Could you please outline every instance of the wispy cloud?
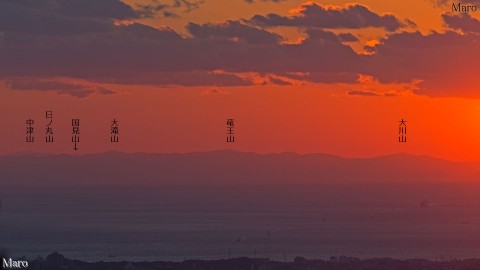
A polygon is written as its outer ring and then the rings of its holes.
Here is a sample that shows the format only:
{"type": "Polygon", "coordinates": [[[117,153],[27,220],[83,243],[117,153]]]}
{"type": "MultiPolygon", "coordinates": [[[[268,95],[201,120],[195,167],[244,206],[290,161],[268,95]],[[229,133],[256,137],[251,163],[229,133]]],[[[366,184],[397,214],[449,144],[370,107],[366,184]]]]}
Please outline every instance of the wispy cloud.
{"type": "Polygon", "coordinates": [[[26,90],[47,91],[51,91],[55,92],[59,94],[64,94],[80,98],[84,98],[94,94],[113,94],[113,91],[104,87],[95,85],[87,84],[83,84],[74,82],[70,82],[63,80],[42,79],[34,78],[14,78],[6,81],[6,86],[13,90],[26,90]]]}

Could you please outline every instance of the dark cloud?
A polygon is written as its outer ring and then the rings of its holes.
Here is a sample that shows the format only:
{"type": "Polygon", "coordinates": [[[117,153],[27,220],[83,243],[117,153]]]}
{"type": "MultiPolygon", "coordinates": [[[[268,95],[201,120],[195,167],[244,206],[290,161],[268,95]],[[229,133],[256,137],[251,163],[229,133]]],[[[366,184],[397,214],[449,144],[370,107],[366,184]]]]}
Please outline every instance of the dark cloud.
{"type": "Polygon", "coordinates": [[[136,5],[136,9],[145,17],[153,17],[159,12],[169,12],[168,10],[171,6],[167,4],[161,3],[157,3],[157,1],[154,1],[154,2],[146,4],[138,4],[136,5]]]}
{"type": "Polygon", "coordinates": [[[302,5],[299,9],[298,14],[291,16],[284,16],[276,14],[258,15],[253,16],[250,21],[255,24],[266,27],[284,26],[305,27],[313,27],[333,29],[343,28],[354,29],[369,27],[376,27],[383,28],[389,31],[394,31],[406,25],[391,14],[386,14],[380,15],[372,11],[366,6],[359,4],[348,4],[344,7],[324,6],[320,4],[310,2],[302,5]]]}
{"type": "Polygon", "coordinates": [[[332,32],[317,28],[308,28],[306,31],[306,33],[308,37],[309,40],[322,40],[326,41],[337,42],[339,39],[337,35],[332,32]]]}
{"type": "Polygon", "coordinates": [[[275,85],[286,86],[293,85],[292,82],[279,78],[270,77],[269,79],[270,83],[275,85]]]}
{"type": "MultiPolygon", "coordinates": [[[[82,16],[73,16],[67,17],[58,10],[57,6],[53,4],[44,4],[44,6],[37,4],[27,4],[31,2],[19,0],[19,4],[15,1],[0,0],[0,32],[7,32],[46,35],[72,35],[113,31],[113,25],[110,18],[106,20],[95,18],[79,18],[82,16]]],[[[38,1],[41,3],[45,3],[48,1],[38,1]]],[[[78,14],[82,14],[80,10],[78,14]]]]}
{"type": "MultiPolygon", "coordinates": [[[[9,9],[24,8],[32,12],[26,16],[12,16],[7,20],[12,26],[25,28],[5,30],[0,40],[0,78],[19,77],[17,76],[50,78],[55,77],[68,77],[104,83],[195,86],[204,85],[230,86],[235,85],[253,85],[250,79],[234,74],[249,72],[265,74],[292,72],[309,72],[302,79],[329,83],[355,77],[360,63],[360,57],[349,47],[342,44],[338,36],[329,32],[318,30],[311,30],[309,38],[303,44],[281,44],[282,38],[277,34],[249,25],[241,21],[229,21],[218,24],[189,24],[187,28],[191,34],[192,38],[186,38],[167,28],[159,29],[137,23],[114,25],[112,19],[146,14],[146,8],[127,9],[122,16],[119,12],[114,13],[94,14],[86,8],[75,16],[64,16],[70,8],[63,8],[61,12],[47,1],[30,1],[22,5],[8,5],[9,9]],[[48,16],[60,20],[50,23],[54,26],[44,24],[48,16]],[[34,21],[25,27],[24,19],[34,21]],[[226,73],[216,73],[221,69],[226,73]],[[346,68],[345,62],[350,63],[346,68]]],[[[185,6],[191,10],[201,2],[175,1],[171,6],[185,6]]],[[[153,0],[149,8],[166,12],[168,8],[153,0]]],[[[270,82],[276,84],[286,84],[286,81],[273,77],[270,82]]],[[[80,4],[69,1],[64,2],[76,7],[80,4]]],[[[116,6],[117,1],[107,1],[111,5],[116,6]]],[[[92,1],[87,1],[85,5],[93,5],[92,1]]],[[[117,9],[122,11],[123,3],[117,9]]],[[[50,0],[55,3],[62,0],[50,0]]]]}
{"type": "Polygon", "coordinates": [[[165,72],[167,77],[172,72],[209,72],[217,70],[224,70],[228,72],[248,72],[271,73],[290,71],[301,72],[356,73],[360,58],[351,48],[334,39],[329,42],[313,40],[300,44],[282,44],[278,35],[239,22],[229,21],[222,24],[208,24],[204,25],[190,24],[188,28],[194,37],[186,38],[167,28],[159,29],[137,23],[129,25],[114,26],[111,31],[87,35],[76,35],[52,37],[44,35],[30,35],[18,33],[6,33],[0,43],[1,48],[0,76],[54,76],[69,77],[106,82],[119,82],[128,77],[133,79],[140,76],[147,81],[142,74],[151,74],[158,77],[160,72],[165,72]],[[349,67],[345,67],[344,62],[349,62],[349,67]]]}
{"type": "Polygon", "coordinates": [[[337,83],[342,83],[353,84],[358,82],[358,74],[354,72],[328,72],[324,71],[324,72],[280,72],[276,73],[281,76],[295,80],[302,81],[306,81],[316,83],[332,84],[337,83]]]}
{"type": "Polygon", "coordinates": [[[177,14],[170,11],[169,11],[166,10],[162,12],[164,17],[169,18],[179,18],[181,17],[177,14]]]}
{"type": "Polygon", "coordinates": [[[168,4],[165,2],[160,2],[157,0],[152,0],[149,2],[136,5],[136,10],[144,17],[154,17],[160,15],[167,18],[178,18],[182,17],[177,13],[181,11],[185,12],[189,12],[193,10],[198,9],[205,1],[178,0],[171,0],[168,4]]]}
{"type": "Polygon", "coordinates": [[[450,13],[444,13],[443,15],[442,13],[442,18],[445,24],[449,27],[453,29],[460,30],[464,32],[479,33],[480,33],[480,21],[472,17],[465,13],[457,15],[454,15],[450,13]]]}
{"type": "Polygon", "coordinates": [[[56,80],[49,80],[34,78],[19,78],[15,79],[11,79],[6,81],[6,85],[11,89],[16,90],[28,90],[47,91],[51,91],[55,92],[59,94],[65,94],[80,98],[84,98],[91,95],[96,93],[101,94],[113,94],[113,91],[104,87],[69,82],[56,80]]]}
{"type": "MultiPolygon", "coordinates": [[[[138,12],[128,5],[119,0],[55,0],[47,0],[49,1],[56,2],[58,8],[53,10],[67,17],[77,17],[100,18],[129,19],[136,18],[139,16],[138,12]]],[[[33,0],[36,1],[45,1],[43,0],[33,0]]]]}
{"type": "MultiPolygon", "coordinates": [[[[480,98],[480,91],[473,86],[478,84],[475,71],[480,69],[480,63],[472,56],[480,54],[480,48],[477,34],[469,33],[464,34],[451,31],[443,33],[435,32],[425,35],[418,32],[410,33],[398,33],[390,36],[372,49],[373,54],[365,66],[365,71],[379,79],[383,83],[418,81],[414,93],[428,96],[441,97],[451,96],[480,98]]],[[[462,14],[460,18],[447,17],[455,21],[464,19],[462,14]]],[[[477,24],[478,20],[471,20],[471,24],[477,24]]]]}
{"type": "Polygon", "coordinates": [[[382,94],[371,91],[352,90],[351,90],[349,90],[348,92],[347,90],[347,95],[350,96],[367,96],[376,97],[383,96],[382,94]]]}
{"type": "MultiPolygon", "coordinates": [[[[0,28],[3,33],[0,37],[0,79],[24,77],[52,78],[57,77],[73,78],[104,83],[167,85],[196,86],[214,86],[253,85],[252,80],[244,76],[235,75],[235,73],[248,73],[271,74],[289,72],[301,72],[337,74],[355,73],[354,65],[360,64],[358,55],[349,47],[344,45],[334,36],[327,44],[318,38],[301,44],[281,44],[282,38],[277,34],[249,25],[242,21],[229,21],[219,24],[189,24],[187,28],[191,34],[191,38],[183,37],[169,28],[156,28],[138,23],[126,24],[114,24],[113,19],[95,18],[102,16],[86,12],[84,16],[64,16],[66,12],[61,13],[46,1],[32,1],[17,5],[3,4],[12,10],[16,8],[24,8],[32,12],[24,16],[11,16],[6,20],[12,27],[8,30],[0,22],[0,28]],[[51,15],[56,21],[45,25],[46,18],[51,15]],[[25,24],[25,20],[32,20],[31,24],[25,24]],[[223,73],[215,72],[222,69],[223,73]],[[351,65],[345,66],[345,61],[351,65]]],[[[49,84],[51,91],[58,91],[67,85],[53,87],[52,83],[27,81],[32,85],[36,85],[43,90],[49,84]]],[[[284,85],[288,82],[273,76],[269,83],[284,85]]],[[[92,89],[69,89],[70,93],[74,91],[86,94],[91,93],[92,89]]],[[[177,5],[195,6],[193,2],[179,1],[177,5]]],[[[17,82],[11,88],[18,89],[28,89],[17,82]]],[[[114,17],[124,18],[133,14],[128,13],[114,17]]],[[[157,6],[159,10],[168,10],[157,6]]],[[[109,1],[112,6],[116,1],[109,1]]],[[[51,0],[55,3],[62,0],[51,0]]]]}
{"type": "Polygon", "coordinates": [[[166,61],[173,62],[172,57],[178,57],[182,52],[177,52],[177,54],[169,57],[170,51],[174,50],[177,43],[182,42],[183,38],[171,29],[158,29],[139,24],[117,26],[111,32],[88,35],[53,37],[38,35],[28,35],[9,33],[5,34],[0,44],[0,55],[2,59],[0,63],[0,76],[16,75],[21,74],[31,76],[37,74],[43,76],[70,76],[82,78],[95,77],[95,73],[104,74],[112,74],[137,67],[144,70],[161,66],[167,69],[166,61]]]}
{"type": "Polygon", "coordinates": [[[305,32],[307,35],[309,40],[321,40],[333,42],[354,42],[358,41],[358,38],[357,38],[353,35],[349,33],[342,33],[338,34],[318,28],[308,28],[305,32]]]}
{"type": "Polygon", "coordinates": [[[201,4],[202,4],[206,1],[200,1],[182,0],[174,0],[174,2],[173,6],[178,8],[182,7],[185,8],[185,11],[190,11],[199,8],[201,4]]]}
{"type": "Polygon", "coordinates": [[[51,15],[61,16],[71,18],[75,18],[79,17],[84,18],[90,18],[127,19],[139,17],[139,15],[132,7],[119,0],[48,0],[0,0],[0,10],[17,12],[19,10],[35,15],[30,12],[36,12],[51,15]]]}
{"type": "Polygon", "coordinates": [[[337,35],[339,36],[337,37],[339,37],[341,41],[346,42],[356,42],[360,40],[355,36],[349,33],[341,33],[337,35]]]}
{"type": "Polygon", "coordinates": [[[357,90],[348,90],[346,94],[348,96],[354,96],[373,97],[395,97],[399,96],[399,93],[395,92],[380,93],[378,92],[373,91],[357,90]]]}
{"type": "Polygon", "coordinates": [[[275,44],[282,39],[280,36],[271,32],[250,26],[238,21],[226,21],[225,23],[219,24],[205,24],[201,25],[193,23],[189,23],[187,26],[187,30],[192,34],[194,38],[202,39],[209,38],[218,38],[239,39],[237,40],[255,44],[275,44]]]}

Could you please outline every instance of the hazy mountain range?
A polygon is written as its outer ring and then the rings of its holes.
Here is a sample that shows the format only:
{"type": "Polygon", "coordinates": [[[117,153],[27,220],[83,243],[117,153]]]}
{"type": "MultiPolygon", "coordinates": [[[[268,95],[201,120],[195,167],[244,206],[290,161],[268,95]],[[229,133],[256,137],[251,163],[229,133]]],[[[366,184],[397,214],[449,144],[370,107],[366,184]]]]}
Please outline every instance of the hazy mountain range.
{"type": "Polygon", "coordinates": [[[480,167],[478,163],[457,163],[429,157],[404,154],[398,154],[373,158],[345,158],[324,154],[310,154],[302,155],[291,153],[269,154],[258,154],[225,150],[227,151],[199,152],[180,154],[169,154],[125,153],[111,152],[78,156],[70,155],[43,155],[26,153],[14,155],[0,156],[0,185],[4,187],[67,186],[137,186],[188,185],[192,186],[211,185],[291,185],[325,183],[368,182],[463,181],[480,180],[480,167]]]}

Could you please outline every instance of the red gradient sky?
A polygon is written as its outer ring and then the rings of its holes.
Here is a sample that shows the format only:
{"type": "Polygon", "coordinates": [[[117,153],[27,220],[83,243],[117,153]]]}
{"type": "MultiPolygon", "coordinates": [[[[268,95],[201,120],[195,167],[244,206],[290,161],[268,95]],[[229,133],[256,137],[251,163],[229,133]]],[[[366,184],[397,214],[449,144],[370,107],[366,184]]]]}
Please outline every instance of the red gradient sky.
{"type": "MultiPolygon", "coordinates": [[[[367,71],[367,77],[356,71],[359,79],[355,82],[341,82],[327,83],[296,79],[287,85],[263,82],[269,76],[290,80],[275,71],[259,72],[246,65],[228,73],[248,78],[253,82],[249,85],[220,86],[206,83],[186,86],[173,83],[127,83],[78,75],[89,68],[83,63],[78,65],[75,75],[44,73],[35,70],[25,75],[20,67],[1,66],[0,71],[4,73],[0,87],[0,125],[2,129],[0,144],[0,155],[28,151],[54,153],[83,154],[108,151],[139,152],[184,152],[226,149],[264,153],[289,151],[301,153],[327,153],[349,157],[368,157],[402,152],[439,157],[450,160],[480,160],[480,92],[474,78],[469,77],[478,66],[470,56],[479,51],[458,50],[458,46],[470,49],[467,37],[478,34],[462,23],[446,25],[440,15],[449,11],[450,7],[436,4],[432,1],[360,1],[375,14],[390,13],[400,20],[410,19],[417,27],[404,27],[391,31],[378,27],[322,29],[334,33],[353,33],[359,40],[341,44],[352,47],[360,56],[366,44],[388,43],[403,32],[412,33],[419,30],[424,36],[433,36],[415,49],[409,42],[400,42],[372,54],[390,53],[394,48],[402,52],[416,49],[431,52],[425,59],[405,58],[400,57],[388,66],[388,61],[380,61],[384,66],[367,71]],[[81,95],[51,86],[25,89],[12,87],[14,83],[33,79],[83,85],[94,92],[81,95]],[[55,143],[47,144],[42,141],[46,110],[52,110],[54,114],[55,143]],[[445,44],[434,37],[450,39],[449,32],[458,33],[447,52],[457,50],[460,57],[435,55],[431,48],[445,44]],[[73,151],[71,140],[71,118],[81,118],[81,139],[79,152],[73,151]],[[25,119],[36,119],[36,143],[25,143],[25,119]],[[120,144],[109,143],[109,125],[113,118],[119,119],[120,144]],[[226,118],[236,119],[235,143],[226,143],[226,118]],[[403,117],[408,125],[407,143],[398,143],[398,123],[403,117]],[[425,62],[440,57],[441,65],[425,62]],[[111,94],[101,94],[100,88],[108,89],[111,94]],[[404,67],[402,61],[410,61],[404,67]]],[[[192,35],[184,27],[190,22],[216,24],[250,18],[256,14],[264,15],[274,13],[284,16],[292,16],[291,10],[302,5],[303,1],[263,2],[247,3],[240,0],[232,1],[209,0],[188,12],[186,8],[172,6],[168,11],[177,14],[177,18],[166,18],[159,14],[148,17],[128,18],[128,23],[137,22],[159,29],[169,28],[188,39],[192,35]]],[[[305,26],[293,27],[270,27],[243,23],[253,28],[283,36],[283,42],[294,42],[298,38],[305,38],[305,26]]],[[[18,33],[0,24],[1,42],[18,33]]],[[[337,6],[330,9],[345,8],[346,1],[328,1],[320,4],[337,6]]],[[[480,23],[473,15],[465,23],[474,30],[480,23]]],[[[152,3],[148,1],[124,1],[132,7],[152,3]]],[[[114,73],[120,68],[113,59],[108,71],[114,73]]],[[[60,43],[58,35],[48,40],[60,43]]],[[[455,18],[465,19],[463,15],[451,14],[455,18]]],[[[187,58],[178,60],[178,63],[189,63],[187,58]]],[[[55,64],[45,61],[45,68],[55,64]]],[[[138,74],[150,72],[147,67],[138,74]]],[[[77,43],[82,46],[82,35],[77,43]]],[[[135,52],[131,57],[135,62],[135,52]]],[[[91,63],[94,68],[99,63],[91,63]]],[[[300,57],[299,62],[306,61],[300,57]]]]}

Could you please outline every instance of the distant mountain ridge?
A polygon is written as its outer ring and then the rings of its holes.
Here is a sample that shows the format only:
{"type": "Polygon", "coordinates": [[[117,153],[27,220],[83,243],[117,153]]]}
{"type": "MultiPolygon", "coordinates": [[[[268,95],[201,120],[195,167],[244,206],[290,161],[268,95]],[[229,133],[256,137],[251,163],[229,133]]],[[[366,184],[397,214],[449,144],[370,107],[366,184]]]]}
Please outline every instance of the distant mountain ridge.
{"type": "Polygon", "coordinates": [[[293,153],[261,154],[226,150],[222,151],[165,154],[157,153],[130,153],[110,152],[78,156],[70,155],[32,155],[27,153],[18,155],[0,156],[0,185],[4,187],[61,186],[69,187],[80,186],[130,186],[187,185],[289,185],[337,182],[389,182],[442,181],[465,181],[480,180],[480,167],[473,163],[452,162],[425,156],[399,154],[370,158],[346,158],[325,154],[308,154],[302,155],[293,153]]]}

